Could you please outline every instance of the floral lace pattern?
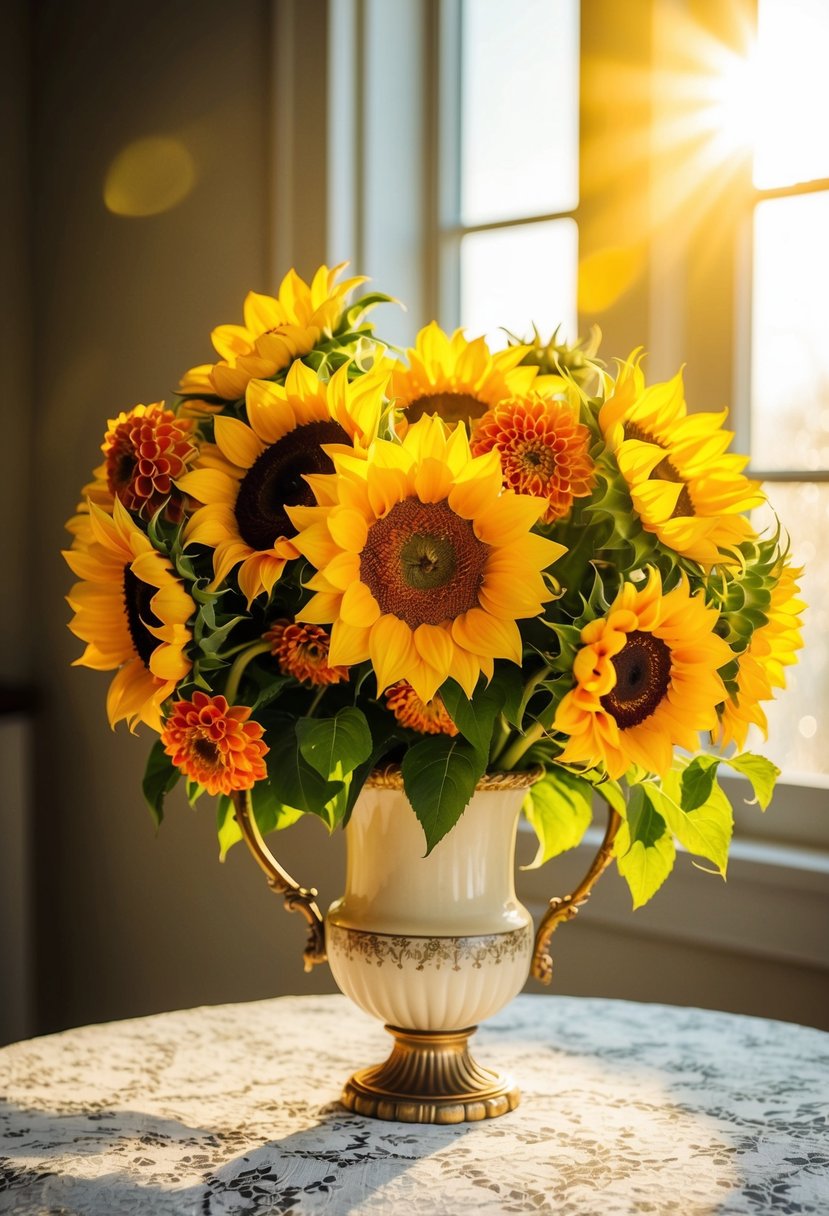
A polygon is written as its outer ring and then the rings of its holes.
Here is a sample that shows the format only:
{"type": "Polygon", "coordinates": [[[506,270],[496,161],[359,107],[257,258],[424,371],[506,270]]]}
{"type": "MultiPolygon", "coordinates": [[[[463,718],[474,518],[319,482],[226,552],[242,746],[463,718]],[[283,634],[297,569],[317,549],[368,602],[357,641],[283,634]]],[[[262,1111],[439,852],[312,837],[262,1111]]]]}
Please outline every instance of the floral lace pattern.
{"type": "Polygon", "coordinates": [[[499,1120],[441,1128],[378,1122],[347,1114],[336,1101],[343,1081],[354,1068],[384,1059],[391,1043],[380,1026],[339,997],[303,997],[193,1010],[74,1030],[0,1049],[0,1212],[24,1216],[265,1216],[369,1216],[405,1212],[411,1216],[556,1212],[557,1216],[619,1216],[642,1212],[706,1216],[825,1214],[829,1209],[829,1035],[809,1028],[719,1013],[604,1000],[523,996],[481,1028],[472,1046],[478,1060],[513,1073],[522,1088],[522,1106],[499,1120]]]}

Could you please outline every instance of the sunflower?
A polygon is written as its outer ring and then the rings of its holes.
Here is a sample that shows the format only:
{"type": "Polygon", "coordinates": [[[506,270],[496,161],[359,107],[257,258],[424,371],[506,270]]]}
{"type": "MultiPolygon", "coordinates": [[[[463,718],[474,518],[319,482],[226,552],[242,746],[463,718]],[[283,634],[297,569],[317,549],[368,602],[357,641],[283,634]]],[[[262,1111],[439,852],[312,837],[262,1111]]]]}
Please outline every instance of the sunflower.
{"type": "Polygon", "coordinates": [[[161,730],[161,706],[192,667],[185,650],[192,637],[187,625],[196,608],[167,559],[154,549],[146,535],[135,524],[118,499],[114,500],[112,517],[91,502],[89,508],[90,542],[63,553],[68,565],[82,581],[74,585],[66,599],[76,614],[68,628],[87,644],[84,655],[73,663],[104,671],[119,668],[107,695],[107,714],[111,725],[126,719],[131,730],[139,720],[156,730],[161,730]]]}
{"type": "Polygon", "coordinates": [[[190,519],[185,532],[186,541],[214,547],[214,580],[219,584],[237,565],[239,586],[249,603],[260,593],[270,594],[287,561],[299,556],[291,539],[297,531],[287,512],[288,506],[315,502],[311,487],[317,475],[330,472],[334,467],[329,453],[340,448],[353,452],[352,444],[363,449],[373,438],[382,409],[386,377],[370,373],[349,382],[347,365],[339,369],[327,383],[298,361],[292,365],[284,385],[252,379],[246,393],[248,425],[239,420],[219,415],[214,422],[219,461],[212,456],[178,481],[179,488],[203,504],[190,519]]]}
{"type": "Polygon", "coordinates": [[[471,451],[476,455],[495,449],[499,454],[506,486],[518,492],[546,498],[548,505],[542,520],[548,524],[567,515],[575,498],[589,495],[594,485],[595,471],[589,452],[591,438],[589,430],[579,423],[578,400],[558,400],[533,394],[523,398],[507,400],[495,406],[472,425],[471,451]]]}
{"type": "Polygon", "coordinates": [[[162,506],[167,505],[169,517],[175,520],[180,517],[181,501],[173,481],[182,476],[196,455],[197,449],[192,440],[192,420],[178,417],[160,402],[146,406],[142,404],[109,420],[102,448],[104,462],[93,471],[93,481],[83,488],[83,500],[78,507],[78,514],[65,525],[83,542],[91,537],[86,500],[91,500],[111,514],[114,497],[118,497],[129,511],[148,519],[162,506]]]}
{"type": "MultiPolygon", "coordinates": [[[[425,414],[438,413],[448,425],[475,419],[506,399],[523,396],[536,385],[538,367],[518,366],[530,347],[514,346],[495,354],[491,353],[483,336],[468,342],[459,328],[450,338],[433,321],[418,333],[415,346],[407,351],[408,364],[393,362],[389,393],[403,411],[408,424],[415,422],[425,414]]],[[[544,384],[554,379],[541,377],[544,384]]]]}
{"type": "Polygon", "coordinates": [[[264,758],[269,749],[262,739],[263,727],[255,721],[249,721],[251,709],[245,706],[228,706],[225,696],[210,696],[196,690],[191,701],[183,700],[173,703],[170,714],[161,731],[161,740],[166,753],[183,773],[201,785],[212,795],[251,789],[257,781],[265,778],[267,774],[264,758]]]}
{"type": "Polygon", "coordinates": [[[749,725],[755,725],[767,734],[767,718],[759,703],[774,698],[774,688],[784,688],[786,684],[785,667],[796,663],[796,653],[803,645],[801,633],[801,614],[807,605],[799,598],[800,589],[797,581],[803,571],[783,564],[772,592],[766,623],[755,629],[747,648],[738,658],[737,687],[736,694],[728,696],[720,710],[720,721],[714,736],[719,746],[726,747],[733,741],[740,750],[745,746],[749,725]]]}
{"type": "Polygon", "coordinates": [[[297,617],[310,623],[333,624],[329,662],[347,667],[370,659],[377,676],[378,693],[401,679],[407,679],[423,702],[428,702],[447,677],[453,677],[470,696],[481,673],[491,677],[495,657],[522,662],[522,640],[515,620],[538,615],[551,595],[540,572],[565,552],[562,546],[529,532],[547,508],[546,500],[501,490],[501,468],[496,451],[473,459],[464,426],[458,426],[448,435],[439,417],[427,416],[411,427],[401,444],[377,440],[364,461],[342,453],[333,456],[336,475],[314,484],[320,506],[287,509],[301,531],[293,543],[318,571],[307,585],[316,593],[297,617]]]}
{"type": "Polygon", "coordinates": [[[211,339],[220,359],[215,364],[206,364],[190,369],[180,381],[180,391],[184,396],[218,397],[224,400],[236,400],[243,397],[249,380],[270,378],[313,349],[324,335],[330,335],[340,325],[346,306],[346,297],[357,286],[365,281],[365,277],[353,277],[337,283],[337,279],[347,262],[332,269],[321,265],[309,285],[292,269],[283,279],[276,298],[252,292],[248,293],[243,305],[244,325],[222,325],[212,330],[211,339]]]}
{"type": "Polygon", "coordinates": [[[328,662],[330,636],[322,627],[283,620],[275,622],[263,635],[263,639],[271,644],[271,653],[276,659],[283,674],[291,675],[300,682],[322,687],[348,680],[348,670],[344,667],[331,667],[328,662]]]}
{"type": "Polygon", "coordinates": [[[753,536],[752,528],[742,513],[764,502],[759,482],[747,479],[742,472],[749,458],[726,452],[733,435],[722,428],[728,412],[688,414],[684,396],[681,371],[671,381],[646,387],[639,364],[641,356],[636,353],[623,365],[599,414],[599,422],[607,442],[630,489],[632,501],[644,528],[657,536],[669,549],[709,567],[717,563],[740,543],[753,536]]]}
{"type": "Polygon", "coordinates": [[[401,725],[424,734],[445,734],[453,737],[458,734],[458,729],[446,710],[442,699],[438,692],[431,700],[424,702],[407,681],[400,681],[386,690],[385,694],[388,708],[401,725]]]}
{"type": "Polygon", "coordinates": [[[706,607],[703,594],[691,595],[686,579],[665,595],[658,570],[651,569],[645,586],[639,590],[633,583],[626,583],[605,617],[590,622],[581,632],[582,647],[577,653],[573,668],[575,687],[565,695],[557,710],[553,729],[569,736],[559,760],[592,767],[603,763],[612,779],[622,776],[633,764],[664,776],[671,767],[674,744],[694,752],[699,746],[698,732],[717,726],[716,706],[723,700],[724,686],[717,670],[733,658],[729,645],[713,631],[719,618],[716,610],[706,607]]]}

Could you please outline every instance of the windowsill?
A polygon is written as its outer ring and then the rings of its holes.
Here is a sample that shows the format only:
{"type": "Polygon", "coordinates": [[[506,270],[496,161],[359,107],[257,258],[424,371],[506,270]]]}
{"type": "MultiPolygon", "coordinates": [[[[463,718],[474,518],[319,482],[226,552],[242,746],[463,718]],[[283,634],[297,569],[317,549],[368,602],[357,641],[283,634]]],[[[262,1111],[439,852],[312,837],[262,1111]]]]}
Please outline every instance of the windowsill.
{"type": "MultiPolygon", "coordinates": [[[[829,920],[829,851],[738,835],[731,845],[727,882],[696,868],[689,854],[678,851],[674,870],[647,906],[632,913],[629,890],[614,868],[603,877],[580,915],[597,927],[628,935],[673,940],[804,966],[829,969],[829,938],[824,929],[829,920]]],[[[602,827],[592,826],[579,847],[538,870],[520,872],[517,881],[519,893],[533,914],[539,916],[550,897],[573,889],[586,870],[602,839],[602,827]]],[[[523,841],[522,856],[531,857],[530,840],[523,841]]],[[[522,824],[522,831],[533,835],[528,825],[522,824]]]]}

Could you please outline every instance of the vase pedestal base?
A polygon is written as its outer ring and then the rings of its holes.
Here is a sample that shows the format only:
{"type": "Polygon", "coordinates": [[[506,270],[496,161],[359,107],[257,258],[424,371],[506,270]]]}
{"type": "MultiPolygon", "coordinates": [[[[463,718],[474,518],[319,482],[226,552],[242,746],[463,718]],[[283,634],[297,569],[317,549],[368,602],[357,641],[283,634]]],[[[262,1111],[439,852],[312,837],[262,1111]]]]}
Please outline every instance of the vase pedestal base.
{"type": "Polygon", "coordinates": [[[385,1026],[394,1039],[393,1050],[385,1063],[357,1071],[345,1085],[340,1101],[351,1111],[371,1118],[416,1123],[456,1124],[496,1117],[515,1109],[521,1100],[519,1090],[513,1079],[478,1065],[469,1053],[468,1042],[476,1027],[447,1032],[419,1032],[385,1026]]]}

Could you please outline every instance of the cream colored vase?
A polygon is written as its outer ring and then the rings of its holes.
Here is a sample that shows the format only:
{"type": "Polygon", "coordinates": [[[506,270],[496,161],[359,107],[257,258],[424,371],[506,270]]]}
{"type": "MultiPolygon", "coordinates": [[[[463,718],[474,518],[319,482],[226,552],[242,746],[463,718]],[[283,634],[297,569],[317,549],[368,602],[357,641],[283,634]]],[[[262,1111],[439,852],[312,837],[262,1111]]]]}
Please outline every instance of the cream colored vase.
{"type": "Polygon", "coordinates": [[[288,909],[301,911],[310,929],[305,955],[306,970],[327,958],[340,989],[367,1013],[382,1020],[394,1040],[391,1054],[385,1062],[357,1071],[346,1083],[341,1100],[350,1109],[373,1118],[448,1124],[502,1115],[518,1106],[519,1092],[513,1080],[475,1062],[467,1044],[478,1023],[500,1011],[522,988],[532,967],[534,977],[548,982],[552,965],[547,946],[555,926],[573,915],[611,859],[619,817],[612,811],[603,843],[582,883],[569,895],[551,900],[534,940],[532,919],[514,892],[514,858],[518,818],[523,798],[539,772],[485,775],[458,821],[427,857],[422,829],[404,792],[399,769],[372,774],[359,796],[346,830],[347,854],[346,890],[322,919],[314,889],[300,887],[280,866],[259,833],[247,794],[234,795],[235,813],[245,840],[273,889],[284,896],[288,909]]]}
{"type": "Polygon", "coordinates": [[[448,1122],[503,1113],[517,1105],[518,1093],[511,1080],[477,1067],[468,1054],[467,1039],[479,1022],[499,1012],[523,987],[529,972],[534,936],[531,916],[514,894],[514,858],[518,816],[526,788],[478,789],[457,824],[426,858],[423,831],[402,789],[369,787],[361,792],[347,829],[346,893],[331,906],[326,921],[326,952],[336,983],[358,1006],[388,1025],[396,1039],[395,1048],[387,1064],[354,1075],[345,1090],[344,1102],[361,1113],[390,1118],[448,1122]]]}

